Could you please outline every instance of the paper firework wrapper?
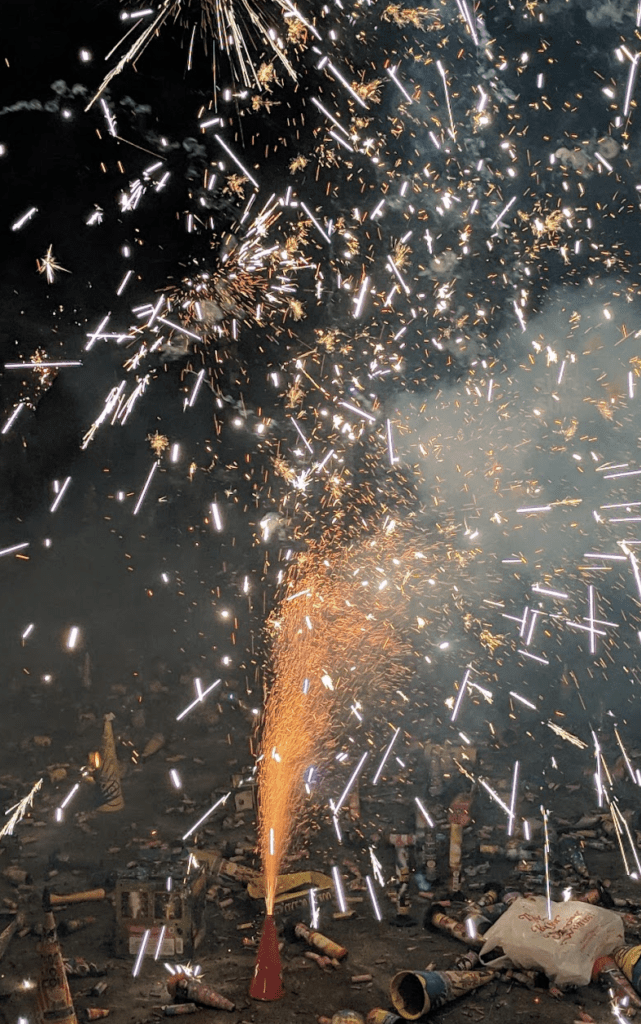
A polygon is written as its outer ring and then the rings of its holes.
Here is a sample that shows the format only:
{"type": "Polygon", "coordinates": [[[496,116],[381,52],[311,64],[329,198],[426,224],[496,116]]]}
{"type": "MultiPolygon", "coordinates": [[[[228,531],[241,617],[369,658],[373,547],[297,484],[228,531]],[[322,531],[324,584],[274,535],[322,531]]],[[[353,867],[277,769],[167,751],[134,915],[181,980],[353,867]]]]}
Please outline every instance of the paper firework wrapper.
{"type": "Polygon", "coordinates": [[[99,785],[103,801],[98,809],[103,812],[112,812],[122,810],[125,806],[122,791],[119,766],[117,759],[112,723],[113,715],[108,713],[104,716],[103,735],[103,741],[99,785]]]}
{"type": "Polygon", "coordinates": [[[617,964],[612,955],[607,955],[598,958],[593,964],[592,975],[593,980],[600,980],[612,988],[617,993],[619,998],[626,997],[630,1005],[637,1008],[641,1007],[641,999],[617,964]]]}
{"type": "Polygon", "coordinates": [[[348,953],[347,949],[339,945],[330,939],[320,933],[309,928],[308,926],[301,922],[295,926],[295,933],[297,937],[305,939],[309,944],[315,947],[325,954],[338,960],[346,959],[348,953]]]}
{"type": "Polygon", "coordinates": [[[37,947],[40,958],[40,969],[37,987],[37,1017],[40,1024],[78,1024],[68,983],[56,930],[55,920],[51,909],[46,909],[43,936],[37,947]]]}
{"type": "Polygon", "coordinates": [[[495,979],[497,975],[492,971],[445,971],[441,972],[423,971],[401,971],[392,978],[390,989],[392,1002],[400,1015],[406,1019],[415,1020],[435,1009],[457,999],[466,994],[495,979]]]}
{"type": "Polygon", "coordinates": [[[368,1014],[366,1018],[366,1024],[398,1024],[403,1019],[394,1013],[381,1008],[373,1008],[368,1014]]]}
{"type": "Polygon", "coordinates": [[[638,993],[641,993],[641,945],[629,946],[631,945],[624,945],[614,949],[611,955],[613,959],[622,972],[638,993]]]}
{"type": "Polygon", "coordinates": [[[211,987],[201,982],[189,979],[183,975],[174,975],[166,984],[169,992],[177,1002],[194,1003],[198,1005],[230,1011],[235,1010],[235,1004],[211,987]]]}
{"type": "Polygon", "coordinates": [[[481,936],[471,936],[464,923],[460,922],[444,913],[441,907],[434,907],[430,915],[429,920],[433,928],[445,933],[472,948],[479,949],[483,946],[484,940],[481,936]]]}

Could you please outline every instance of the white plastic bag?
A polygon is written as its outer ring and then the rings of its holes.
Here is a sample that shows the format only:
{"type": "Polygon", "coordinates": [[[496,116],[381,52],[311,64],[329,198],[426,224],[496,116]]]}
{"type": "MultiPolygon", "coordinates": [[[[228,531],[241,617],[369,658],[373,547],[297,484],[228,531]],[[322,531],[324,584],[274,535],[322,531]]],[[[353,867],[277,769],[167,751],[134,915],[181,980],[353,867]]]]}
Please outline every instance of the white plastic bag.
{"type": "Polygon", "coordinates": [[[590,982],[593,963],[598,957],[608,954],[618,945],[623,943],[623,925],[620,917],[610,910],[580,902],[551,903],[551,919],[548,918],[547,899],[538,897],[517,899],[484,935],[484,944],[480,952],[482,959],[497,947],[501,947],[514,966],[542,970],[554,984],[583,986],[590,982]]]}

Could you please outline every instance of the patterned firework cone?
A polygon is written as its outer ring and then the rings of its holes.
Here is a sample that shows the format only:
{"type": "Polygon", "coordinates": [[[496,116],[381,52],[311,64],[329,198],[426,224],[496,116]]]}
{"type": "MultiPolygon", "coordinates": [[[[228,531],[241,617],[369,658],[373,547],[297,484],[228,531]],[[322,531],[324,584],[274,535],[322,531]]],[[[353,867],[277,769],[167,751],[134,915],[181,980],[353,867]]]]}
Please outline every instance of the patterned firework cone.
{"type": "Polygon", "coordinates": [[[122,789],[112,724],[113,714],[104,715],[103,740],[99,781],[100,789],[103,801],[98,809],[103,812],[113,812],[122,810],[125,805],[122,789]]]}

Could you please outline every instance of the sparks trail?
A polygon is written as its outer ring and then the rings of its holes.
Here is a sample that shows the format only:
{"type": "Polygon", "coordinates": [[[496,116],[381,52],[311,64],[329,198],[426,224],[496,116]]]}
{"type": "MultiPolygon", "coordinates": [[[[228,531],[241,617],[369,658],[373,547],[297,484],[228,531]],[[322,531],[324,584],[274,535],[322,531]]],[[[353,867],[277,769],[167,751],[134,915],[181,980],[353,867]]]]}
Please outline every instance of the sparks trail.
{"type": "Polygon", "coordinates": [[[328,748],[337,730],[344,726],[344,716],[359,694],[372,703],[402,681],[406,672],[404,661],[410,649],[398,626],[399,577],[395,574],[396,586],[382,587],[375,571],[376,562],[386,564],[390,554],[403,546],[391,523],[383,530],[376,530],[350,545],[338,534],[306,550],[288,576],[280,602],[268,621],[270,641],[269,686],[262,737],[259,776],[259,823],[260,845],[266,881],[267,913],[272,913],[276,880],[302,810],[306,778],[311,767],[322,765],[328,758],[328,748]]]}
{"type": "MultiPolygon", "coordinates": [[[[349,722],[356,731],[364,721],[369,728],[376,717],[390,715],[390,697],[396,692],[402,696],[409,680],[409,668],[427,620],[416,616],[428,573],[439,577],[440,607],[430,614],[429,628],[434,628],[437,616],[447,614],[444,595],[447,577],[454,593],[461,582],[460,561],[450,558],[445,532],[435,541],[409,521],[402,525],[387,516],[380,526],[360,531],[352,541],[344,530],[336,529],[321,542],[312,542],[289,572],[278,605],[268,621],[270,656],[268,662],[269,683],[259,762],[260,845],[266,879],[267,913],[271,913],[276,879],[303,811],[304,796],[314,787],[312,776],[327,778],[335,744],[349,722]]],[[[398,724],[377,766],[373,781],[378,782],[401,728],[398,724]]],[[[331,812],[339,835],[338,820],[348,787],[331,812]]]]}
{"type": "MultiPolygon", "coordinates": [[[[296,72],[285,51],[285,45],[278,34],[280,26],[272,8],[260,0],[233,0],[227,3],[220,0],[164,0],[161,4],[150,9],[149,15],[142,20],[141,29],[135,24],[113,48],[109,57],[125,42],[130,32],[134,31],[134,41],[106,76],[86,109],[92,106],[111,82],[126,66],[135,64],[159,30],[171,23],[177,23],[183,31],[187,40],[187,70],[191,70],[195,35],[198,34],[206,54],[210,56],[215,78],[221,53],[228,59],[232,74],[246,87],[262,87],[260,69],[255,66],[255,51],[258,46],[270,50],[292,79],[296,79],[296,72]]],[[[285,0],[276,0],[275,9],[290,16],[295,9],[285,0]]]]}

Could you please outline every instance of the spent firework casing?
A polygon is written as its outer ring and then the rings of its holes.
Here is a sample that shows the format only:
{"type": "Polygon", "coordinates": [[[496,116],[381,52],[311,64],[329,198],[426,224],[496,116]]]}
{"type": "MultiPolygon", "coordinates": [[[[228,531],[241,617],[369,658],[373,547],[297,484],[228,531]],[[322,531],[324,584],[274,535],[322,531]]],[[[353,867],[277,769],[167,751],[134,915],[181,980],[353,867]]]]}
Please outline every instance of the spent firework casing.
{"type": "Polygon", "coordinates": [[[155,733],[148,741],[143,750],[141,756],[142,760],[146,760],[152,756],[164,746],[165,742],[164,734],[160,733],[155,733]]]}
{"type": "Polygon", "coordinates": [[[41,1024],[78,1024],[67,979],[60,947],[57,937],[54,917],[51,911],[45,913],[44,935],[38,946],[40,958],[40,970],[37,988],[37,1006],[38,1018],[41,1024]]]}
{"type": "Polygon", "coordinates": [[[366,1020],[366,1024],[399,1024],[403,1019],[394,1013],[381,1008],[373,1008],[367,1015],[366,1020]]]}
{"type": "Polygon", "coordinates": [[[399,833],[390,833],[388,837],[388,844],[397,848],[412,847],[418,845],[421,838],[416,834],[411,833],[407,834],[399,833]]]}
{"type": "Polygon", "coordinates": [[[611,987],[620,998],[627,998],[630,1005],[637,1008],[641,1007],[641,999],[611,955],[606,955],[595,960],[592,970],[592,979],[601,981],[611,987]]]}
{"type": "Polygon", "coordinates": [[[170,979],[167,985],[168,991],[179,1002],[192,1002],[204,1006],[231,1011],[235,1010],[235,1004],[209,986],[201,982],[190,980],[183,975],[177,975],[170,979]]]}
{"type": "Polygon", "coordinates": [[[572,895],[572,899],[576,902],[583,902],[594,905],[598,905],[601,901],[601,893],[599,889],[595,888],[578,895],[572,895]]]}
{"type": "Polygon", "coordinates": [[[313,930],[300,921],[295,927],[295,933],[297,937],[305,939],[309,944],[315,947],[328,956],[336,959],[340,961],[346,958],[348,954],[347,949],[339,945],[330,939],[318,932],[313,930]]]}
{"type": "Polygon", "coordinates": [[[400,971],[391,980],[391,997],[395,1008],[403,1018],[415,1020],[432,1010],[451,1002],[495,979],[497,975],[492,971],[400,971]]]}
{"type": "Polygon", "coordinates": [[[479,936],[472,936],[468,931],[464,924],[447,915],[439,908],[434,908],[431,914],[430,920],[433,927],[445,933],[472,948],[480,949],[483,944],[483,939],[479,936]]]}
{"type": "Polygon", "coordinates": [[[614,961],[637,992],[641,994],[641,945],[624,945],[614,949],[611,954],[614,961]]]}
{"type": "Polygon", "coordinates": [[[448,810],[448,819],[450,826],[450,836],[449,863],[451,875],[450,883],[453,891],[459,889],[462,869],[462,844],[464,827],[469,824],[472,798],[473,793],[459,793],[453,800],[448,810]]]}
{"type": "Polygon", "coordinates": [[[112,724],[113,715],[107,713],[104,717],[103,732],[103,741],[101,763],[99,775],[99,785],[102,798],[102,802],[98,809],[103,812],[114,812],[124,809],[124,802],[112,724]]]}
{"type": "Polygon", "coordinates": [[[88,1007],[83,1012],[83,1017],[85,1021],[91,1021],[103,1018],[108,1016],[110,1011],[107,1009],[92,1007],[88,1007]]]}
{"type": "Polygon", "coordinates": [[[168,1016],[189,1014],[197,1011],[198,1007],[193,1003],[181,1003],[177,1004],[170,1004],[162,1006],[161,1008],[164,1014],[168,1016]]]}
{"type": "Polygon", "coordinates": [[[455,970],[471,970],[476,969],[481,962],[479,954],[475,950],[471,949],[467,952],[459,956],[455,962],[454,967],[455,970]]]}

